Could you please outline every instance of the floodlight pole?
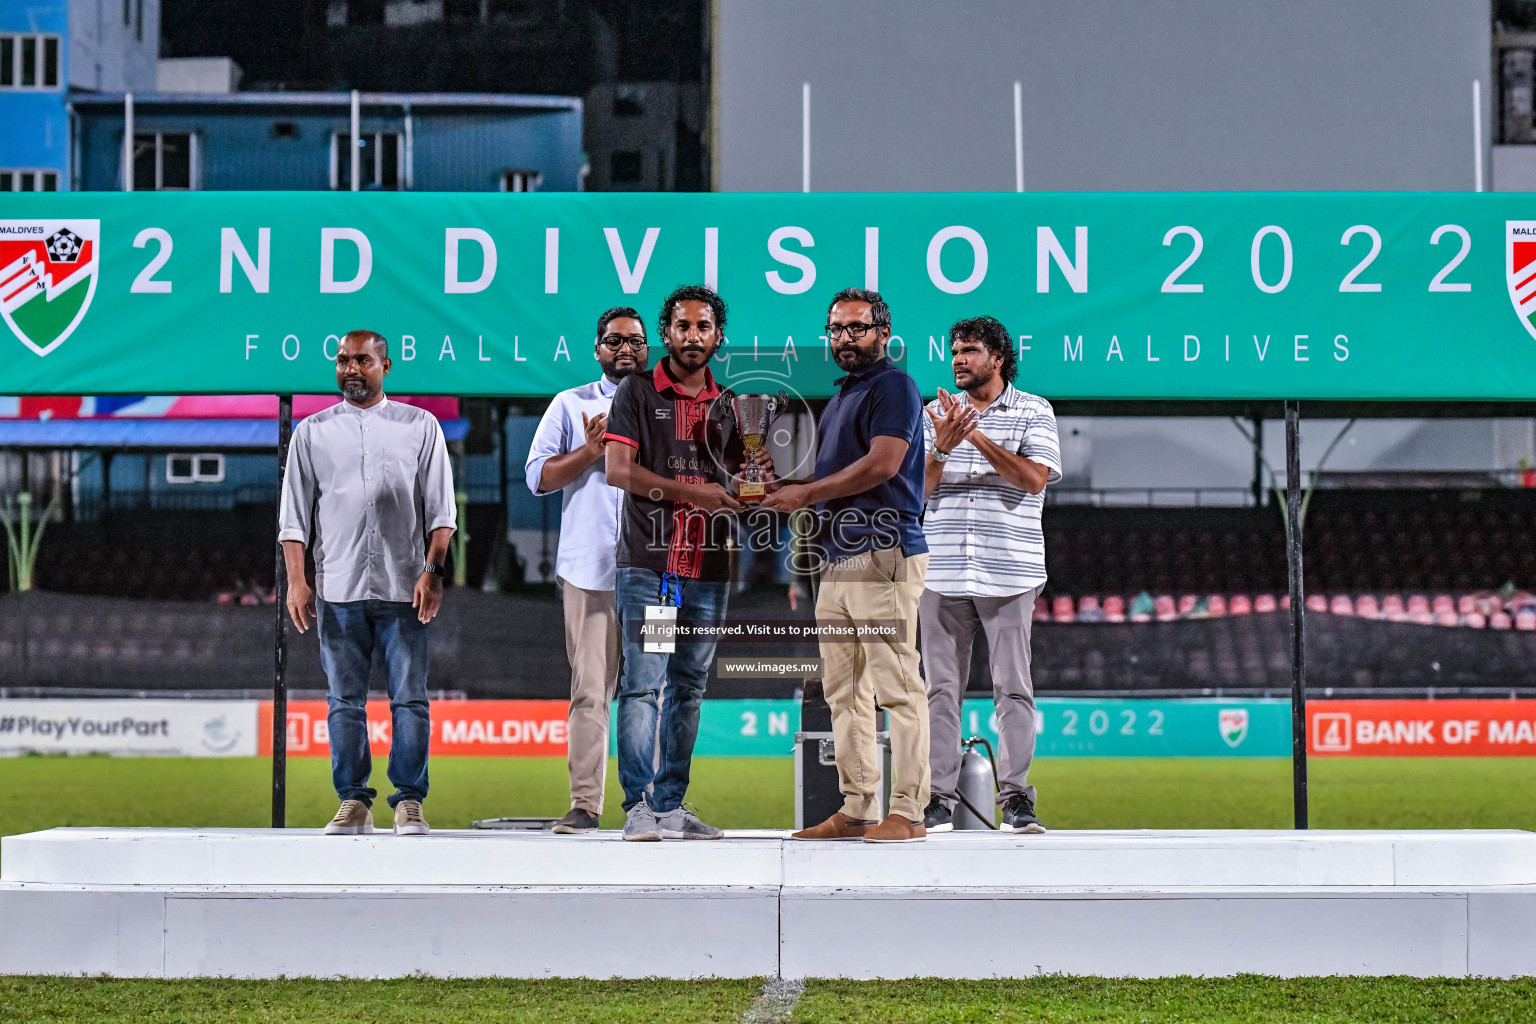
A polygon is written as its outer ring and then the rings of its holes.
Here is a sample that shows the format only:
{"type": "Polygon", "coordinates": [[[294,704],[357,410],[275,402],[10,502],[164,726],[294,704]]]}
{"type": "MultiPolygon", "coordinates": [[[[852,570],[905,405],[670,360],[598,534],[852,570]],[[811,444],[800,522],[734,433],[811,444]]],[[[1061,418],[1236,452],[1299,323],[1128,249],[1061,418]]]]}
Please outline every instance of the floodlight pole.
{"type": "Polygon", "coordinates": [[[1291,622],[1291,656],[1292,679],[1291,694],[1294,828],[1308,829],[1307,726],[1305,696],[1303,550],[1301,511],[1301,492],[1299,402],[1290,399],[1285,402],[1286,460],[1287,552],[1291,622]]]}
{"type": "MultiPolygon", "coordinates": [[[[287,648],[286,619],[287,575],[282,541],[278,539],[275,564],[274,597],[276,617],[275,650],[275,672],[273,694],[272,733],[272,828],[284,828],[286,824],[287,692],[286,679],[287,648]]],[[[278,423],[278,499],[280,507],[292,426],[292,395],[280,395],[278,423]]]]}
{"type": "Polygon", "coordinates": [[[810,152],[811,138],[811,84],[805,81],[802,85],[802,193],[809,193],[811,189],[811,156],[810,152]]]}

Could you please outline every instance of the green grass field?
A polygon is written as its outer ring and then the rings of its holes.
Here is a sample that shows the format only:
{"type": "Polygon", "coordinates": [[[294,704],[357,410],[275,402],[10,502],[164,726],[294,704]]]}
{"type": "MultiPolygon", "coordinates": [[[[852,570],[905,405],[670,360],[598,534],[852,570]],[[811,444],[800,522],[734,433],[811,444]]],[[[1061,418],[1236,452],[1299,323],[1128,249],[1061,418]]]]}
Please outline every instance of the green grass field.
{"type": "MultiPolygon", "coordinates": [[[[1122,980],[1047,977],[997,982],[916,981],[891,983],[811,982],[787,1020],[798,1022],[1097,1022],[1220,1022],[1224,1024],[1421,1024],[1525,1024],[1536,1019],[1536,981],[1267,978],[1122,980]]],[[[0,1021],[324,1022],[655,1021],[740,1021],[759,993],[759,982],[439,981],[144,981],[0,977],[0,1021]]],[[[0,835],[66,825],[159,826],[265,826],[270,818],[270,766],[266,761],[28,757],[0,760],[0,835]]],[[[1033,772],[1042,819],[1053,828],[1285,828],[1291,821],[1289,761],[1254,759],[1046,759],[1033,772]]],[[[1312,762],[1312,824],[1321,828],[1536,828],[1536,759],[1361,759],[1312,762]]],[[[438,828],[464,828],[473,819],[509,815],[559,815],[567,808],[564,760],[438,758],[433,762],[428,817],[438,828]]],[[[690,798],[705,819],[728,828],[792,825],[792,762],[787,759],[701,758],[696,761],[690,798]]],[[[336,808],[326,760],[302,759],[289,763],[289,821],[293,826],[318,827],[336,808]]],[[[616,780],[611,776],[605,828],[620,825],[616,780]]]]}
{"type": "MultiPolygon", "coordinates": [[[[0,835],[64,825],[265,827],[270,822],[270,765],[261,759],[150,759],[27,757],[0,760],[0,835]]],[[[1291,825],[1290,761],[1265,759],[1049,759],[1038,762],[1031,778],[1040,790],[1039,813],[1048,826],[1058,829],[1127,828],[1285,828],[1291,825]]],[[[1321,828],[1536,828],[1536,759],[1409,759],[1314,760],[1311,765],[1312,825],[1321,828]]],[[[432,761],[432,792],[424,807],[433,826],[464,829],[474,819],[512,815],[561,815],[567,808],[567,779],[564,759],[440,758],[432,761]]],[[[705,819],[726,828],[793,826],[792,763],[789,759],[701,758],[695,761],[690,798],[705,819]]],[[[305,827],[321,826],[336,809],[327,760],[307,758],[289,762],[288,824],[305,827]]],[[[617,780],[611,772],[603,827],[620,827],[617,780]]],[[[374,781],[387,793],[381,765],[374,781]]]]}
{"type": "MultiPolygon", "coordinates": [[[[1272,979],[1250,976],[1216,979],[1105,980],[1054,976],[1013,981],[810,982],[786,1020],[803,1024],[986,1024],[1120,1024],[1527,1024],[1536,1018],[1536,982],[1441,979],[1272,979]]],[[[324,1024],[343,1021],[376,1024],[497,1024],[508,1021],[575,1022],[733,1023],[743,1020],[760,989],[757,981],[534,981],[410,979],[374,982],[192,980],[158,981],[0,977],[0,1019],[17,1024],[63,1021],[79,1023],[149,1021],[185,1024],[324,1024]]]]}

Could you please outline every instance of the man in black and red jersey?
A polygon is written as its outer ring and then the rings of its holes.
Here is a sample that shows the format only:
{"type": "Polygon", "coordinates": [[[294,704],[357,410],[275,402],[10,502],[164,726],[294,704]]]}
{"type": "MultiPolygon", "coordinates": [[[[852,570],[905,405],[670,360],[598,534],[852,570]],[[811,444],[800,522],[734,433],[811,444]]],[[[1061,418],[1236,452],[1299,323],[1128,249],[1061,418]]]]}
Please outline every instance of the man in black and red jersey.
{"type": "Polygon", "coordinates": [[[743,507],[724,486],[743,461],[742,441],[725,417],[719,389],[707,365],[722,345],[727,306],[716,293],[700,285],[676,289],[664,302],[658,324],[667,354],[650,373],[630,374],[614,393],[605,439],[607,482],[625,491],[617,553],[616,600],[622,649],[617,718],[618,771],[624,794],[625,840],[714,839],[724,834],[683,807],[703,695],[716,646],[714,639],[677,639],[672,653],[647,653],[638,634],[648,607],[672,607],[679,625],[714,626],[725,618],[730,575],[728,538],[733,530],[733,513],[743,507]]]}

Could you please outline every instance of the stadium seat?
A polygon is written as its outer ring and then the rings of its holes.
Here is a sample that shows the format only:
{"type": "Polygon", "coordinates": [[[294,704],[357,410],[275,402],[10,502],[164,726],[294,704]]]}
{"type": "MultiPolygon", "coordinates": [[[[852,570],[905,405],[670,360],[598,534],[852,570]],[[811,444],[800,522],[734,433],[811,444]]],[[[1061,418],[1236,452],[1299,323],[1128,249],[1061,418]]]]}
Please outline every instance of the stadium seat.
{"type": "Polygon", "coordinates": [[[1161,594],[1156,597],[1154,604],[1154,617],[1161,622],[1171,621],[1178,617],[1178,607],[1173,596],[1166,594],[1161,594]]]}
{"type": "Polygon", "coordinates": [[[1126,619],[1126,612],[1124,599],[1118,595],[1110,595],[1104,599],[1103,608],[1105,620],[1111,623],[1123,623],[1126,619]]]}
{"type": "Polygon", "coordinates": [[[1058,623],[1070,623],[1074,621],[1075,615],[1072,598],[1068,596],[1058,596],[1051,603],[1051,620],[1058,623]]]}
{"type": "Polygon", "coordinates": [[[1361,594],[1356,602],[1356,613],[1358,617],[1373,620],[1383,618],[1381,607],[1375,596],[1371,594],[1361,594]]]}
{"type": "Polygon", "coordinates": [[[1327,603],[1327,610],[1333,614],[1351,616],[1355,614],[1355,608],[1350,598],[1346,595],[1337,594],[1327,603]]]}
{"type": "Polygon", "coordinates": [[[1252,613],[1253,609],[1253,604],[1250,598],[1244,594],[1238,594],[1233,597],[1230,603],[1229,610],[1229,615],[1247,615],[1252,613]]]}
{"type": "Polygon", "coordinates": [[[1254,600],[1253,607],[1254,613],[1267,613],[1277,611],[1277,605],[1275,597],[1270,594],[1260,594],[1254,600]]]}

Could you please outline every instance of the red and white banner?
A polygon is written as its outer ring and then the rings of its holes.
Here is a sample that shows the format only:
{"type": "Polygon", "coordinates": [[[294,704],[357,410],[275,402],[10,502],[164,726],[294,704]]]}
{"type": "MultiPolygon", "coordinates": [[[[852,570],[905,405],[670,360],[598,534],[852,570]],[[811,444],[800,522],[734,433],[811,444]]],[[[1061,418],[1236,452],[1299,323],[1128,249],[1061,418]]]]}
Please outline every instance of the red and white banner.
{"type": "MultiPolygon", "coordinates": [[[[564,756],[567,751],[567,700],[475,700],[431,702],[431,756],[564,756]]],[[[326,701],[298,701],[287,704],[287,750],[290,757],[330,757],[327,721],[328,707],[326,701]]],[[[391,738],[391,716],[388,701],[370,701],[367,708],[370,749],[375,756],[387,755],[391,738]]],[[[271,756],[273,704],[261,702],[259,735],[261,755],[271,756]]]]}
{"type": "Polygon", "coordinates": [[[1536,700],[1324,700],[1307,704],[1309,754],[1321,756],[1478,756],[1536,756],[1536,700]]]}

